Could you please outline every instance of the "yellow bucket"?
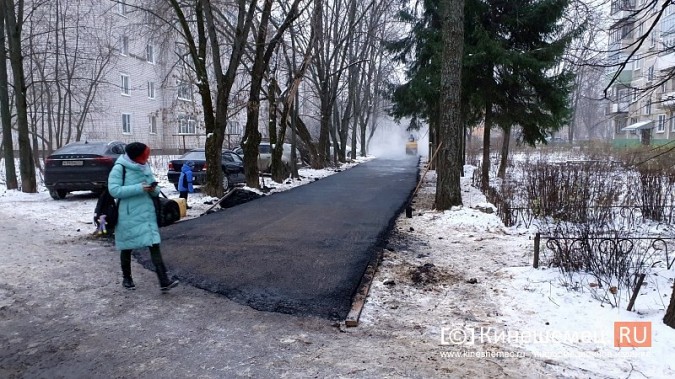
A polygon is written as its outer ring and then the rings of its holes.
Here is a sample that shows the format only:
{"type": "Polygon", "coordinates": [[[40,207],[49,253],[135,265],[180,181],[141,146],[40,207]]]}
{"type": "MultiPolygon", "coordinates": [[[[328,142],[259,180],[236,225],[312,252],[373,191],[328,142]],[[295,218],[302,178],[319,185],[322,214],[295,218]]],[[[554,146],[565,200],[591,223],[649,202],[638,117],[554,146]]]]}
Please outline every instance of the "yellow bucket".
{"type": "Polygon", "coordinates": [[[177,198],[175,199],[171,199],[173,200],[178,204],[180,211],[180,215],[181,219],[185,217],[186,217],[187,211],[187,204],[186,199],[182,198],[177,198]]]}

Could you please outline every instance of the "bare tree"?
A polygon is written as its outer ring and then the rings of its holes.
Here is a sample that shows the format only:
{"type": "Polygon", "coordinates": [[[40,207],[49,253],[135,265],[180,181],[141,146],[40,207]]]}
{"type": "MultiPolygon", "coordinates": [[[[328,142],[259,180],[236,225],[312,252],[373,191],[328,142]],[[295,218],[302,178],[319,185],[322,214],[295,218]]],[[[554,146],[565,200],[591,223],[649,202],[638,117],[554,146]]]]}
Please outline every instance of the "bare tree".
{"type": "MultiPolygon", "coordinates": [[[[220,27],[227,27],[230,14],[215,7],[207,0],[187,3],[177,0],[167,0],[176,19],[176,28],[187,46],[187,55],[190,59],[191,67],[194,71],[204,113],[204,121],[207,137],[205,149],[207,164],[212,167],[219,167],[221,163],[221,152],[227,123],[230,95],[235,82],[236,73],[242,58],[256,8],[257,0],[238,0],[234,9],[236,16],[236,25],[232,37],[229,60],[225,72],[221,63],[221,48],[224,44],[222,34],[217,33],[220,27]],[[208,62],[213,63],[212,74],[216,84],[216,91],[212,93],[208,62]],[[211,55],[208,57],[209,47],[211,55]]],[[[214,196],[223,196],[223,174],[221,170],[208,170],[205,189],[208,194],[214,196]]],[[[169,25],[173,25],[173,21],[165,19],[155,11],[154,15],[169,25]]]]}
{"type": "MultiPolygon", "coordinates": [[[[348,50],[357,26],[363,19],[374,2],[368,2],[360,9],[350,7],[350,3],[342,0],[333,0],[329,6],[322,0],[316,0],[317,16],[314,21],[317,35],[314,45],[314,62],[312,73],[312,80],[318,97],[320,118],[319,125],[318,156],[311,163],[314,168],[321,168],[325,166],[329,151],[331,133],[335,133],[336,118],[335,107],[339,92],[343,85],[342,78],[345,71],[356,62],[349,62],[348,50]],[[348,17],[344,17],[345,12],[348,12],[348,17]]],[[[334,142],[338,138],[333,134],[334,142]]]]}
{"type": "Polygon", "coordinates": [[[0,5],[1,14],[0,15],[0,113],[2,125],[2,129],[3,137],[2,141],[3,149],[3,157],[5,162],[6,183],[7,189],[18,189],[18,182],[15,169],[14,155],[11,122],[11,110],[9,100],[9,85],[7,73],[7,58],[5,38],[5,18],[4,11],[5,4],[3,1],[0,5]]]}
{"type": "Polygon", "coordinates": [[[30,15],[27,42],[27,60],[26,64],[29,69],[28,104],[32,129],[34,151],[41,151],[45,154],[70,142],[82,139],[87,121],[93,111],[99,88],[104,81],[104,77],[113,60],[113,50],[110,40],[110,27],[105,18],[95,17],[98,9],[96,5],[87,0],[69,1],[56,0],[39,5],[30,15]]]}
{"type": "Polygon", "coordinates": [[[571,123],[573,130],[567,137],[575,140],[583,138],[604,140],[611,139],[611,135],[605,126],[606,122],[604,112],[604,105],[602,99],[602,84],[605,74],[604,70],[593,66],[583,66],[579,71],[578,76],[583,78],[583,80],[577,80],[578,84],[576,88],[573,109],[573,117],[571,123]]]}
{"type": "MultiPolygon", "coordinates": [[[[258,130],[258,125],[260,102],[260,94],[265,71],[273,54],[285,31],[298,16],[298,10],[301,0],[295,0],[285,18],[270,41],[267,43],[267,32],[269,25],[269,20],[272,10],[272,0],[265,0],[257,30],[255,55],[251,72],[251,82],[249,92],[249,98],[247,106],[247,120],[243,139],[245,170],[247,185],[255,188],[259,187],[259,181],[257,165],[258,149],[262,136],[258,130]]],[[[283,143],[282,139],[277,146],[283,143]]]]}
{"type": "MultiPolygon", "coordinates": [[[[296,72],[291,74],[289,90],[284,93],[282,105],[283,106],[279,128],[279,133],[275,147],[272,154],[272,179],[280,183],[284,178],[286,173],[281,158],[283,151],[283,142],[285,139],[286,130],[290,120],[291,113],[297,106],[296,99],[299,88],[312,58],[311,51],[309,48],[312,44],[315,37],[313,28],[310,33],[308,48],[305,52],[303,60],[296,72]]],[[[291,144],[292,152],[291,157],[294,164],[295,156],[295,143],[291,144]]],[[[291,67],[291,58],[286,60],[291,67]]]]}
{"type": "MultiPolygon", "coordinates": [[[[385,66],[392,66],[381,42],[387,38],[394,17],[392,13],[394,2],[390,1],[381,1],[371,6],[364,14],[363,20],[357,24],[357,33],[354,42],[354,48],[350,50],[350,62],[356,63],[349,67],[349,86],[354,81],[354,90],[348,90],[353,102],[353,111],[351,115],[345,110],[352,129],[351,140],[351,159],[356,158],[357,150],[357,141],[361,140],[361,150],[360,155],[365,156],[367,147],[366,135],[369,124],[373,129],[377,127],[377,116],[380,112],[381,96],[383,92],[383,79],[389,73],[385,72],[385,66]]],[[[341,135],[339,159],[345,154],[347,129],[341,129],[341,135]]]]}
{"type": "Polygon", "coordinates": [[[16,123],[17,123],[20,165],[21,189],[22,192],[31,193],[37,192],[36,174],[35,169],[30,141],[27,109],[25,77],[24,73],[22,47],[22,30],[24,19],[24,1],[20,0],[15,4],[14,0],[2,0],[3,10],[7,35],[7,40],[9,48],[9,58],[12,69],[13,77],[15,105],[17,114],[16,123]]]}

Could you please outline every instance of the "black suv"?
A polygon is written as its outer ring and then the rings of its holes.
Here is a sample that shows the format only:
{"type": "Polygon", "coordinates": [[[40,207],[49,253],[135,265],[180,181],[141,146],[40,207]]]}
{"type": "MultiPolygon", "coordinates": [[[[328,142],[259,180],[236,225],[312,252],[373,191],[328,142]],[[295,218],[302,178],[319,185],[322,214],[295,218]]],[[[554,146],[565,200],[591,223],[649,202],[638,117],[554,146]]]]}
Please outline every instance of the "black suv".
{"type": "Polygon", "coordinates": [[[44,183],[49,190],[52,198],[56,200],[65,198],[68,192],[80,190],[89,190],[100,194],[107,186],[108,176],[117,158],[124,153],[125,143],[119,141],[107,142],[99,142],[85,141],[71,143],[57,150],[47,157],[45,161],[44,183]]]}

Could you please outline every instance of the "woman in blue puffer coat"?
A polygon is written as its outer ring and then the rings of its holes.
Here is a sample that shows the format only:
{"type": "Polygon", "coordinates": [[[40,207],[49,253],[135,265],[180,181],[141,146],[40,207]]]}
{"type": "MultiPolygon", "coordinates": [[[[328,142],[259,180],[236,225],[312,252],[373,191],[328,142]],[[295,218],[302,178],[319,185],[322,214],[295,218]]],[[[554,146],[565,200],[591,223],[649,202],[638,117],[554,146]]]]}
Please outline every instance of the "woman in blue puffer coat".
{"type": "Polygon", "coordinates": [[[115,230],[115,240],[116,248],[121,250],[121,264],[123,276],[123,286],[128,289],[136,289],[131,274],[131,250],[147,247],[150,249],[151,256],[162,290],[167,291],[177,285],[179,281],[169,279],[162,259],[159,245],[161,241],[154,203],[152,197],[157,197],[160,191],[157,187],[155,178],[150,167],[147,163],[150,153],[150,148],[141,142],[132,142],[125,147],[126,154],[118,158],[108,178],[108,191],[114,198],[119,199],[118,210],[118,220],[115,230]]]}

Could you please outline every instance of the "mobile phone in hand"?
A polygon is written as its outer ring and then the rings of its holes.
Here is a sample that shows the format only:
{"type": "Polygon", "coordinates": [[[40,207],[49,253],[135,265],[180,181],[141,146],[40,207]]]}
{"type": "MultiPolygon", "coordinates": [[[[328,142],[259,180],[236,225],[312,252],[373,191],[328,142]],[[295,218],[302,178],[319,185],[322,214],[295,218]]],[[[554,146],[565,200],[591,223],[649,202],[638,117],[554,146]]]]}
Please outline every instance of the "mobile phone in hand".
{"type": "Polygon", "coordinates": [[[156,187],[158,184],[158,182],[156,181],[153,182],[149,185],[152,187],[156,187]]]}

